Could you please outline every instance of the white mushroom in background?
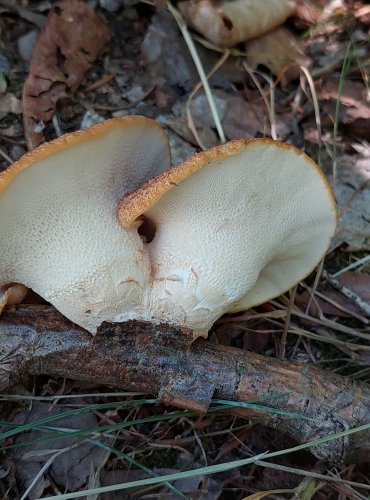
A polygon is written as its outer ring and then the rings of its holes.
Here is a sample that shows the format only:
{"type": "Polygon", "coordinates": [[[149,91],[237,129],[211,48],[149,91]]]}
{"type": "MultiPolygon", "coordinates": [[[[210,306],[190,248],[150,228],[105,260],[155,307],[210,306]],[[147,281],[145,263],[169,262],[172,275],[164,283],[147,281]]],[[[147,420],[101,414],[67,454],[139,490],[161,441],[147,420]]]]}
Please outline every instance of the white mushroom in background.
{"type": "Polygon", "coordinates": [[[329,184],[318,166],[303,152],[291,146],[267,139],[246,140],[242,138],[194,155],[186,162],[165,172],[125,197],[120,204],[118,216],[123,226],[127,228],[143,213],[157,229],[154,239],[145,246],[151,264],[152,274],[149,287],[144,293],[141,310],[122,315],[120,320],[135,319],[165,322],[198,330],[208,330],[223,313],[244,310],[283,293],[309,274],[324,256],[336,228],[337,216],[335,203],[329,184]]]}
{"type": "Polygon", "coordinates": [[[190,1],[186,0],[178,2],[178,7],[184,16],[188,25],[196,30],[213,43],[222,47],[232,47],[237,44],[265,34],[285,22],[287,18],[293,14],[297,6],[296,0],[207,0],[196,0],[190,1]]]}
{"type": "Polygon", "coordinates": [[[123,230],[116,217],[117,203],[126,193],[169,167],[170,157],[168,141],[161,127],[154,121],[143,117],[133,116],[104,122],[87,129],[72,133],[45,144],[27,154],[0,175],[0,293],[0,313],[6,302],[15,302],[20,288],[8,287],[14,283],[20,283],[32,289],[52,304],[71,320],[92,332],[104,321],[114,321],[118,312],[133,308],[140,302],[142,290],[146,286],[150,272],[150,263],[135,225],[129,230],[123,230]]]}

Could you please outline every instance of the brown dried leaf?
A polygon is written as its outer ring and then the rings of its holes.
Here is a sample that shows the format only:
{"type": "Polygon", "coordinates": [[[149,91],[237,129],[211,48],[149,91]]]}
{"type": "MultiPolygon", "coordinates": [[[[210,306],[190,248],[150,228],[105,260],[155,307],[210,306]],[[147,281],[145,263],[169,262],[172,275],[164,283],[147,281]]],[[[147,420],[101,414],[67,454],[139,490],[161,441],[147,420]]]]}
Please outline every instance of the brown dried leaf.
{"type": "Polygon", "coordinates": [[[360,154],[356,155],[344,155],[338,163],[337,176],[337,183],[335,189],[335,193],[339,211],[339,222],[335,239],[336,243],[346,242],[351,250],[370,250],[370,150],[364,147],[364,151],[360,154]]]}
{"type": "Polygon", "coordinates": [[[43,133],[36,127],[38,123],[50,120],[54,113],[57,101],[66,95],[68,91],[75,92],[87,71],[92,65],[97,56],[103,51],[110,38],[110,34],[104,21],[86,4],[79,0],[63,0],[53,5],[47,19],[47,24],[41,32],[34,49],[30,64],[30,71],[23,90],[23,117],[26,140],[29,149],[33,149],[43,141],[43,133]]]}
{"type": "MultiPolygon", "coordinates": [[[[16,443],[22,443],[22,447],[14,449],[12,457],[16,465],[16,475],[23,492],[31,485],[45,463],[59,451],[64,450],[61,454],[55,456],[50,465],[48,472],[50,476],[63,490],[76,491],[86,483],[91,473],[99,467],[104,459],[105,450],[78,437],[68,437],[67,431],[65,437],[55,434],[55,438],[48,441],[41,441],[45,436],[45,432],[35,429],[25,435],[18,437],[16,443]]],[[[26,410],[16,415],[15,422],[20,423],[36,423],[40,420],[53,415],[60,415],[62,419],[50,423],[50,427],[54,426],[76,430],[94,428],[98,424],[97,419],[93,413],[83,413],[70,416],[63,420],[63,413],[71,408],[61,405],[51,406],[45,403],[34,402],[30,411],[26,410]]],[[[44,475],[42,474],[27,497],[32,499],[41,497],[44,489],[49,484],[44,479],[44,475]]],[[[85,403],[74,399],[73,404],[85,403]]]]}
{"type": "Polygon", "coordinates": [[[13,93],[9,93],[2,96],[0,98],[0,117],[2,117],[10,113],[16,114],[17,115],[22,113],[22,104],[20,100],[13,93]]]}
{"type": "Polygon", "coordinates": [[[338,203],[340,218],[336,236],[334,242],[339,243],[344,242],[348,244],[348,250],[356,251],[357,250],[370,250],[370,182],[362,188],[357,190],[348,185],[340,184],[336,187],[335,192],[338,203]]]}
{"type": "Polygon", "coordinates": [[[340,306],[345,307],[348,311],[348,313],[336,307],[331,303],[319,297],[315,297],[315,301],[310,300],[311,296],[306,290],[301,294],[297,294],[295,303],[300,306],[303,313],[310,301],[310,306],[309,313],[314,316],[318,316],[319,312],[316,303],[318,304],[321,312],[325,315],[344,317],[352,317],[351,311],[352,312],[359,315],[363,315],[363,311],[352,301],[348,299],[338,291],[327,287],[320,291],[329,299],[340,306]]]}
{"type": "Polygon", "coordinates": [[[365,302],[370,303],[370,274],[357,272],[352,272],[348,271],[340,275],[339,280],[341,284],[350,289],[353,293],[359,297],[365,302]]]}
{"type": "Polygon", "coordinates": [[[255,427],[255,424],[250,424],[240,431],[234,434],[235,433],[230,432],[230,436],[228,438],[220,447],[216,456],[213,460],[213,463],[220,461],[224,456],[228,454],[236,448],[238,448],[247,441],[251,433],[255,427]]]}
{"type": "Polygon", "coordinates": [[[267,33],[246,43],[245,49],[248,55],[247,59],[250,66],[255,67],[261,64],[270,69],[272,73],[278,77],[284,87],[290,81],[300,76],[300,66],[311,67],[311,61],[301,50],[299,41],[285,26],[281,26],[267,33]]]}
{"type": "MultiPolygon", "coordinates": [[[[346,80],[343,87],[340,97],[341,107],[339,119],[344,129],[353,136],[370,140],[370,105],[368,102],[366,86],[362,83],[349,80],[346,80]]],[[[336,79],[328,79],[325,83],[321,92],[321,98],[324,102],[323,107],[329,115],[334,116],[336,102],[339,97],[339,77],[336,79]]]]}
{"type": "MultiPolygon", "coordinates": [[[[339,221],[333,244],[334,246],[346,243],[350,251],[363,250],[370,250],[370,145],[365,141],[352,143],[347,139],[338,143],[342,149],[352,147],[352,154],[339,154],[339,147],[337,158],[335,192],[339,216],[339,221]],[[359,153],[353,155],[353,150],[359,153]]],[[[317,127],[312,123],[303,124],[306,146],[306,151],[314,157],[317,151],[317,127]]],[[[321,158],[321,164],[325,173],[331,177],[333,165],[332,157],[324,152],[321,158]]],[[[328,125],[332,130],[332,118],[334,114],[335,101],[333,99],[328,125]]],[[[330,101],[325,101],[323,108],[330,101]]],[[[323,114],[322,124],[326,118],[323,114]]]]}
{"type": "Polygon", "coordinates": [[[318,23],[321,19],[323,7],[323,2],[312,0],[298,0],[296,10],[293,17],[293,22],[301,28],[306,28],[311,25],[318,23]]]}
{"type": "MultiPolygon", "coordinates": [[[[271,125],[266,107],[262,99],[254,102],[247,102],[243,99],[237,96],[229,96],[226,100],[226,110],[222,122],[226,136],[229,140],[236,139],[248,136],[254,137],[258,134],[265,136],[270,136],[271,130],[271,125]]],[[[292,123],[291,116],[284,114],[276,114],[274,118],[276,131],[278,137],[283,138],[287,136],[291,130],[292,123]]]]}
{"type": "MultiPolygon", "coordinates": [[[[206,488],[201,486],[205,476],[196,476],[177,480],[173,482],[173,486],[179,491],[188,495],[190,494],[192,498],[198,498],[197,492],[201,494],[202,499],[207,500],[217,500],[222,492],[222,484],[209,477],[206,483],[206,488]]],[[[148,473],[143,470],[133,469],[135,470],[121,470],[117,469],[113,471],[103,471],[101,475],[101,482],[102,486],[107,486],[136,481],[148,478],[148,473]]],[[[143,487],[134,487],[116,492],[114,491],[102,494],[102,500],[120,500],[123,498],[142,498],[142,494],[135,496],[143,491],[143,487]]],[[[178,496],[170,492],[165,485],[160,490],[159,497],[169,500],[176,500],[178,496]]],[[[154,472],[161,476],[169,474],[175,474],[181,471],[176,469],[164,468],[154,468],[154,472]]]]}
{"type": "Polygon", "coordinates": [[[178,6],[189,25],[215,44],[224,47],[231,47],[239,43],[261,35],[282,24],[294,11],[296,6],[295,1],[289,0],[242,0],[215,2],[211,0],[199,0],[191,2],[185,1],[180,2],[178,6]]]}

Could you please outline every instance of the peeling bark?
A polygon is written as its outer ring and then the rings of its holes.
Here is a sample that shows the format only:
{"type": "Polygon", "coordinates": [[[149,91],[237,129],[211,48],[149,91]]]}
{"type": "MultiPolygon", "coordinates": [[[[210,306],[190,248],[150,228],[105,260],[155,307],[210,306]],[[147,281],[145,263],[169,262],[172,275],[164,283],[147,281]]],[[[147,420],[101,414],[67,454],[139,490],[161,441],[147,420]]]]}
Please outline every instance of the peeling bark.
{"type": "MultiPolygon", "coordinates": [[[[307,364],[284,362],[237,349],[222,346],[199,338],[192,344],[192,333],[177,330],[166,325],[155,326],[148,323],[130,322],[117,325],[104,325],[95,337],[65,319],[53,308],[46,306],[20,306],[7,309],[0,319],[0,390],[3,391],[27,375],[45,374],[115,386],[122,389],[157,394],[162,401],[181,408],[186,408],[205,413],[212,397],[238,401],[244,401],[280,394],[268,405],[312,418],[307,420],[252,410],[239,409],[238,413],[252,420],[286,433],[300,443],[332,434],[370,422],[370,388],[366,384],[356,383],[340,376],[324,372],[307,364]]],[[[363,462],[370,458],[370,432],[361,432],[323,444],[311,450],[315,456],[333,463],[363,462]]]]}

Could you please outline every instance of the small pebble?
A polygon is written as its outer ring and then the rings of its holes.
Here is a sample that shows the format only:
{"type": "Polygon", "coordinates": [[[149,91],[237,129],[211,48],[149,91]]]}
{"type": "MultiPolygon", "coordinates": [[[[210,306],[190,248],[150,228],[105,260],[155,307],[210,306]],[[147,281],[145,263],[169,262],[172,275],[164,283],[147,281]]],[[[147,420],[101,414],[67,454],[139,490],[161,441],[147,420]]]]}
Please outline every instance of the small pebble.
{"type": "Polygon", "coordinates": [[[122,4],[122,0],[99,0],[99,4],[101,8],[105,9],[107,11],[112,13],[118,11],[122,4]]]}
{"type": "Polygon", "coordinates": [[[27,150],[23,146],[17,145],[13,145],[10,152],[10,155],[13,160],[13,161],[17,161],[19,159],[25,154],[27,150]]]}
{"type": "Polygon", "coordinates": [[[93,125],[94,124],[102,122],[105,119],[94,110],[92,109],[86,112],[83,117],[81,121],[80,128],[87,128],[93,125]]]}
{"type": "Polygon", "coordinates": [[[6,74],[9,72],[11,68],[11,64],[5,55],[0,52],[0,71],[6,74]]]}
{"type": "Polygon", "coordinates": [[[18,51],[21,57],[24,61],[29,62],[31,58],[33,51],[34,46],[36,42],[38,35],[38,31],[36,30],[32,30],[25,35],[19,38],[18,41],[18,51]]]}

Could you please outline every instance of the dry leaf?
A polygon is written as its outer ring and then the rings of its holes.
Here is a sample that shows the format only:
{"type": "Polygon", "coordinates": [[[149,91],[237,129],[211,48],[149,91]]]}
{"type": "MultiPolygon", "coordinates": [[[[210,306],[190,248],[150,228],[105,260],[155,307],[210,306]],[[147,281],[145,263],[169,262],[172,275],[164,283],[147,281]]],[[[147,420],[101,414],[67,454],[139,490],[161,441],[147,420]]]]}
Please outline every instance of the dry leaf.
{"type": "Polygon", "coordinates": [[[370,181],[364,189],[354,189],[351,185],[340,184],[336,187],[335,192],[338,204],[340,216],[338,228],[335,238],[335,242],[346,242],[349,246],[349,250],[370,250],[370,181]]]}
{"type": "Polygon", "coordinates": [[[340,275],[339,279],[340,283],[353,292],[357,296],[370,305],[370,274],[357,272],[352,272],[348,271],[340,275]]]}
{"type": "Polygon", "coordinates": [[[323,2],[319,0],[298,0],[296,10],[294,14],[294,21],[296,25],[301,28],[306,28],[309,26],[317,23],[321,20],[323,7],[323,2]]]}
{"type": "MultiPolygon", "coordinates": [[[[16,443],[22,443],[22,447],[16,448],[13,452],[13,459],[16,465],[16,475],[23,493],[30,486],[46,461],[55,456],[47,470],[46,479],[42,473],[27,498],[41,498],[44,489],[48,486],[47,476],[49,475],[63,490],[76,491],[85,485],[92,471],[96,470],[104,460],[105,450],[79,437],[68,437],[68,431],[64,436],[58,435],[55,430],[46,433],[36,428],[30,432],[17,438],[16,443]],[[53,438],[46,441],[41,440],[48,436],[53,438]],[[59,455],[55,455],[59,450],[64,450],[59,455]]],[[[41,402],[34,402],[30,411],[26,410],[16,415],[15,422],[20,423],[27,423],[36,422],[50,416],[60,415],[61,419],[50,423],[50,427],[58,427],[76,431],[85,429],[94,428],[98,425],[97,419],[93,413],[82,413],[73,415],[63,419],[63,413],[69,410],[69,406],[59,405],[52,406],[41,402]]],[[[84,404],[83,400],[73,399],[74,404],[84,404]]]]}
{"type": "Polygon", "coordinates": [[[319,291],[327,298],[340,306],[345,307],[348,311],[348,313],[336,307],[331,303],[317,296],[315,297],[315,301],[311,301],[311,295],[306,291],[300,294],[297,294],[295,304],[300,306],[301,311],[304,313],[309,302],[310,302],[309,314],[313,316],[318,316],[319,312],[317,305],[318,305],[321,312],[325,315],[344,317],[352,317],[351,312],[363,316],[363,311],[352,301],[348,299],[338,291],[328,287],[325,287],[319,291]]]}
{"type": "Polygon", "coordinates": [[[299,40],[286,28],[281,26],[267,33],[246,43],[245,49],[248,55],[247,58],[249,65],[254,68],[260,64],[266,66],[280,80],[283,86],[300,75],[300,67],[303,66],[307,67],[311,66],[311,61],[303,52],[300,48],[299,40]]]}
{"type": "Polygon", "coordinates": [[[348,244],[350,250],[370,250],[370,149],[364,147],[362,154],[352,155],[344,155],[338,163],[337,174],[337,183],[335,188],[335,192],[339,213],[339,222],[337,232],[335,236],[335,242],[338,243],[344,242],[348,244]]]}
{"type": "Polygon", "coordinates": [[[30,72],[23,89],[23,117],[26,140],[29,149],[33,149],[43,141],[42,123],[51,119],[54,113],[57,101],[66,95],[68,91],[75,92],[87,71],[92,65],[97,56],[103,51],[110,38],[110,34],[104,21],[86,4],[79,0],[63,0],[53,5],[47,19],[47,24],[41,32],[34,49],[30,64],[30,72]]]}
{"type": "Polygon", "coordinates": [[[224,47],[231,47],[239,43],[261,35],[282,24],[294,11],[296,7],[295,1],[291,0],[240,0],[216,2],[211,0],[199,0],[191,2],[187,1],[180,2],[178,6],[190,27],[198,31],[204,36],[216,45],[224,47]]]}
{"type": "MultiPolygon", "coordinates": [[[[213,478],[208,478],[206,484],[206,490],[200,486],[205,476],[197,476],[173,481],[173,485],[177,490],[194,498],[198,498],[197,493],[200,493],[203,500],[217,500],[222,492],[222,483],[218,483],[213,478]]],[[[128,470],[123,470],[117,469],[113,471],[103,471],[101,475],[101,482],[102,486],[108,486],[123,483],[137,481],[148,478],[148,473],[143,470],[138,469],[128,470]]],[[[142,498],[143,486],[136,487],[134,486],[124,490],[110,492],[102,494],[102,500],[120,500],[123,498],[142,498]]],[[[158,498],[164,498],[167,500],[175,500],[179,497],[175,494],[170,492],[164,484],[160,490],[158,498]]],[[[179,473],[180,471],[176,469],[164,468],[154,468],[154,472],[160,476],[179,473]]]]}
{"type": "Polygon", "coordinates": [[[340,97],[341,106],[339,119],[342,126],[350,135],[370,140],[370,107],[367,88],[362,82],[356,81],[346,80],[339,96],[339,77],[328,79],[325,83],[320,94],[320,98],[324,101],[322,108],[332,117],[334,116],[337,101],[340,97]]]}
{"type": "MultiPolygon", "coordinates": [[[[271,132],[271,125],[265,104],[262,99],[256,102],[247,102],[238,96],[229,96],[226,101],[226,109],[222,123],[225,133],[228,139],[237,139],[248,136],[254,137],[259,134],[266,136],[270,136],[271,132]]],[[[274,119],[277,136],[281,139],[287,136],[291,130],[291,117],[284,114],[276,114],[274,119]]]]}
{"type": "Polygon", "coordinates": [[[8,93],[1,97],[0,98],[0,117],[6,116],[7,114],[12,113],[17,115],[22,113],[22,104],[20,100],[12,93],[8,93]]]}

